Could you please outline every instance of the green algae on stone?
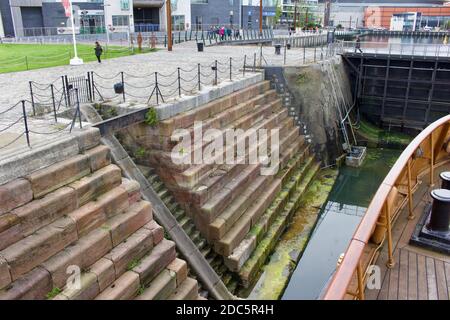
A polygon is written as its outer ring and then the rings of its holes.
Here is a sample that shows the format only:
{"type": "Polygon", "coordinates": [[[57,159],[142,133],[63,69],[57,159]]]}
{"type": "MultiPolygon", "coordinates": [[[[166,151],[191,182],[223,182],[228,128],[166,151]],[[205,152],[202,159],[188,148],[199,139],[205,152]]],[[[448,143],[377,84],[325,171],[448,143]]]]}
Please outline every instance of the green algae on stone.
{"type": "Polygon", "coordinates": [[[396,132],[387,132],[387,131],[377,127],[366,121],[362,120],[360,123],[360,126],[357,132],[362,138],[366,139],[371,147],[375,147],[381,144],[387,144],[392,145],[405,146],[409,145],[413,138],[408,135],[396,132]]]}
{"type": "Polygon", "coordinates": [[[276,245],[273,253],[268,263],[264,266],[263,273],[249,298],[260,299],[279,299],[288,283],[289,279],[309,240],[310,235],[317,221],[321,206],[325,203],[337,177],[338,171],[334,169],[324,169],[310,185],[307,190],[301,198],[299,209],[295,213],[291,222],[279,241],[276,245]]]}

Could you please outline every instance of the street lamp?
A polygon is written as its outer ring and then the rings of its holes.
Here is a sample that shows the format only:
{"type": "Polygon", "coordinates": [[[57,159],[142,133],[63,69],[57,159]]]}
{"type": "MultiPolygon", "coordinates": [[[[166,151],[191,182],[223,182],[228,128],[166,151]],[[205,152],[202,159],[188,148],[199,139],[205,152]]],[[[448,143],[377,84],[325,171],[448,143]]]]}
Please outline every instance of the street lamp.
{"type": "Polygon", "coordinates": [[[167,27],[168,51],[172,51],[172,23],[171,4],[171,0],[166,0],[166,10],[167,18],[166,16],[167,22],[167,27]]]}
{"type": "Polygon", "coordinates": [[[107,7],[111,6],[111,5],[106,3],[107,1],[108,0],[104,0],[103,9],[104,7],[104,19],[105,29],[107,41],[107,46],[109,46],[110,42],[109,33],[109,29],[106,21],[107,19],[107,7]]]}

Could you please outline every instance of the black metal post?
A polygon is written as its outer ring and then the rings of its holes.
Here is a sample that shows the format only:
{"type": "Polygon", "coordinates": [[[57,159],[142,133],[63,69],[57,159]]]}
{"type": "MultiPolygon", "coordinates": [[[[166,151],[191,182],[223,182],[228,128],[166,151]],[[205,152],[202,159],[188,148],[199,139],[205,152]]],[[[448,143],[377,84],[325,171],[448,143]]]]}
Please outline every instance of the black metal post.
{"type": "Polygon", "coordinates": [[[123,98],[124,103],[126,100],[125,87],[124,76],[124,72],[121,72],[121,77],[122,87],[123,93],[122,91],[123,98]]]}
{"type": "Polygon", "coordinates": [[[65,83],[65,87],[67,91],[67,95],[69,107],[70,107],[72,103],[71,104],[70,90],[68,80],[67,74],[65,77],[64,75],[65,83]]]}
{"type": "Polygon", "coordinates": [[[87,76],[88,88],[89,98],[90,102],[93,102],[92,89],[91,76],[90,72],[87,72],[87,76]]]}
{"type": "Polygon", "coordinates": [[[54,92],[54,88],[53,84],[50,85],[51,89],[51,93],[52,99],[53,109],[55,121],[56,123],[57,121],[56,106],[54,92]]]}
{"type": "Polygon", "coordinates": [[[198,90],[201,91],[201,65],[202,64],[198,63],[198,90]]]}
{"type": "Polygon", "coordinates": [[[29,129],[28,128],[27,118],[25,104],[25,100],[22,100],[22,108],[24,121],[25,131],[27,142],[28,147],[30,147],[29,129]]]}
{"type": "Polygon", "coordinates": [[[230,57],[230,81],[232,81],[232,57],[230,57]]]}
{"type": "Polygon", "coordinates": [[[253,72],[256,72],[256,53],[254,53],[253,69],[253,72]]]}
{"type": "Polygon", "coordinates": [[[215,62],[215,69],[214,67],[215,76],[214,85],[217,85],[218,83],[218,63],[216,59],[215,62]]]}
{"type": "Polygon", "coordinates": [[[92,100],[95,101],[95,87],[94,74],[92,70],[91,72],[91,77],[92,93],[92,100]]]}
{"type": "Polygon", "coordinates": [[[75,88],[76,101],[77,107],[78,118],[80,127],[80,129],[82,128],[82,124],[81,115],[80,106],[79,97],[78,88],[75,88]]]}
{"type": "Polygon", "coordinates": [[[157,105],[159,105],[159,94],[158,90],[159,92],[158,83],[158,74],[159,73],[155,72],[155,87],[156,95],[157,105]]]}
{"type": "Polygon", "coordinates": [[[243,75],[245,78],[246,66],[247,55],[244,55],[244,60],[243,71],[243,75]]]}
{"type": "Polygon", "coordinates": [[[33,115],[36,116],[35,108],[34,97],[32,83],[32,81],[29,81],[30,92],[32,107],[33,111],[33,115]]]}
{"type": "Polygon", "coordinates": [[[65,87],[64,76],[61,76],[62,84],[62,90],[65,102],[65,106],[68,107],[67,95],[66,92],[65,87]]]}
{"type": "Polygon", "coordinates": [[[177,68],[178,72],[178,87],[179,95],[181,98],[181,80],[180,67],[177,68]]]}

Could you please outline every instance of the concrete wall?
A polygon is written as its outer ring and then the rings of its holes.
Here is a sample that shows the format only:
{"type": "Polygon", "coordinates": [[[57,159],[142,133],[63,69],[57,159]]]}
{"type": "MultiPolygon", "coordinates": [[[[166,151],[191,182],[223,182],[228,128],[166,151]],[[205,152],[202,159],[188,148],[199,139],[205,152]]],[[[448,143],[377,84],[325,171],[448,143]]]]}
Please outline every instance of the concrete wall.
{"type": "Polygon", "coordinates": [[[316,155],[322,160],[325,165],[334,164],[336,158],[343,154],[341,132],[338,126],[339,118],[338,111],[336,106],[329,73],[333,67],[348,101],[352,101],[350,83],[345,70],[344,65],[340,57],[330,62],[329,64],[323,63],[300,67],[285,67],[283,71],[288,87],[294,97],[295,104],[294,107],[298,109],[300,118],[306,127],[307,132],[311,137],[312,142],[316,155]]]}
{"type": "Polygon", "coordinates": [[[4,33],[5,36],[14,36],[14,26],[11,13],[11,9],[9,5],[9,0],[3,0],[5,1],[0,1],[0,12],[2,23],[1,23],[4,33]]]}

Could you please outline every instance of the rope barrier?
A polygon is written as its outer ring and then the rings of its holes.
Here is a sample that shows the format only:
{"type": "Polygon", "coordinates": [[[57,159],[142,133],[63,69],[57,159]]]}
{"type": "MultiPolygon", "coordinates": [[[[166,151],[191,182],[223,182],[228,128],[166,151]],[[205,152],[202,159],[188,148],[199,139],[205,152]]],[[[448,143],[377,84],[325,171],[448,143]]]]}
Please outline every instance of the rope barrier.
{"type": "Polygon", "coordinates": [[[23,116],[19,118],[19,119],[12,123],[8,125],[6,125],[8,126],[2,129],[0,129],[0,133],[3,132],[4,132],[20,122],[23,118],[23,116]]]}
{"type": "Polygon", "coordinates": [[[12,110],[18,106],[21,102],[19,102],[14,105],[5,110],[0,112],[0,115],[6,114],[8,112],[12,110]]]}
{"type": "Polygon", "coordinates": [[[23,137],[23,135],[27,132],[22,132],[22,134],[21,134],[13,140],[10,142],[2,146],[0,146],[0,149],[3,149],[11,145],[16,142],[21,138],[23,137]]]}

